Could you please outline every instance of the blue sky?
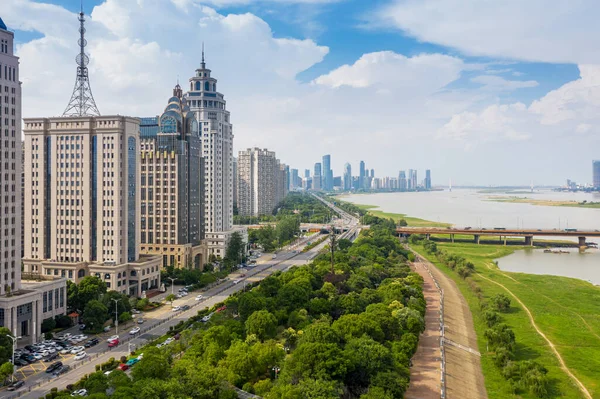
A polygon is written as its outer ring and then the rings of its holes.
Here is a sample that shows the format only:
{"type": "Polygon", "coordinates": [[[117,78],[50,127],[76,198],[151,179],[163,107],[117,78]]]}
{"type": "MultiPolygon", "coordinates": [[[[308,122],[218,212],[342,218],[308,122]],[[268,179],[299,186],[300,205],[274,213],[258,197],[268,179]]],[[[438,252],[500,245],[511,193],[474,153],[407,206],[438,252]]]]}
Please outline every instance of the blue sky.
{"type": "MultiPolygon", "coordinates": [[[[502,5],[471,0],[158,0],[87,0],[83,6],[88,18],[88,35],[92,86],[101,110],[144,116],[159,113],[177,75],[184,82],[198,63],[200,42],[206,41],[207,59],[226,96],[236,131],[236,150],[255,145],[275,150],[282,160],[301,170],[311,167],[323,153],[331,153],[333,167],[340,172],[345,161],[356,167],[363,159],[381,175],[397,175],[398,169],[431,169],[441,182],[453,176],[457,184],[528,184],[532,179],[540,184],[560,184],[567,178],[590,182],[591,159],[596,157],[600,94],[596,80],[600,72],[600,50],[593,37],[597,27],[592,17],[600,6],[591,0],[550,8],[541,0],[508,0],[502,5]],[[496,168],[472,168],[464,159],[484,163],[491,158],[498,159],[496,168]],[[518,153],[524,156],[527,174],[510,159],[518,153]],[[427,160],[418,149],[442,154],[427,160]],[[154,83],[150,86],[143,83],[146,76],[154,83]]],[[[16,31],[17,53],[21,58],[25,116],[38,115],[37,109],[59,114],[58,98],[68,97],[63,88],[72,86],[75,43],[79,2],[63,0],[9,0],[3,18],[16,31]],[[52,82],[42,97],[29,88],[50,78],[52,82]],[[38,76],[41,63],[45,66],[44,77],[38,76]]]]}

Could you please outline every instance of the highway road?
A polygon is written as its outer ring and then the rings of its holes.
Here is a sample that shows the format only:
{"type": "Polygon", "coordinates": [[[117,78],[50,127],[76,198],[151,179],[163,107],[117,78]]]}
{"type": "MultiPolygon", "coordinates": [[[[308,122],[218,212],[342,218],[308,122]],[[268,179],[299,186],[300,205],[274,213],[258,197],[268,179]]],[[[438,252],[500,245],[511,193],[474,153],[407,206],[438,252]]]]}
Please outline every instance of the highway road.
{"type": "Polygon", "coordinates": [[[205,307],[209,308],[222,301],[232,294],[244,288],[246,284],[260,281],[278,270],[284,271],[294,266],[301,265],[307,263],[319,253],[327,243],[327,240],[316,247],[304,253],[300,251],[311,238],[307,237],[277,253],[277,257],[273,259],[271,254],[266,254],[259,259],[256,266],[245,271],[246,277],[241,277],[242,272],[231,273],[228,280],[205,291],[194,291],[187,296],[175,301],[174,306],[187,304],[192,307],[188,310],[181,312],[173,312],[168,304],[160,309],[145,315],[146,322],[142,325],[142,332],[134,336],[129,336],[128,332],[130,328],[118,330],[122,341],[118,347],[109,350],[106,337],[114,334],[114,330],[108,333],[103,334],[101,343],[86,350],[89,356],[82,361],[74,361],[70,355],[63,363],[72,366],[72,371],[58,377],[54,377],[43,372],[35,374],[26,379],[26,385],[15,393],[0,391],[0,397],[8,399],[17,398],[37,399],[43,396],[53,388],[64,389],[67,385],[76,383],[86,374],[95,373],[95,365],[106,362],[112,357],[117,359],[129,354],[129,345],[132,345],[131,349],[138,347],[167,333],[170,327],[197,314],[197,312],[205,307]],[[195,296],[200,293],[204,294],[205,299],[201,301],[195,301],[195,296]],[[232,282],[236,280],[240,280],[236,285],[232,282]]]}

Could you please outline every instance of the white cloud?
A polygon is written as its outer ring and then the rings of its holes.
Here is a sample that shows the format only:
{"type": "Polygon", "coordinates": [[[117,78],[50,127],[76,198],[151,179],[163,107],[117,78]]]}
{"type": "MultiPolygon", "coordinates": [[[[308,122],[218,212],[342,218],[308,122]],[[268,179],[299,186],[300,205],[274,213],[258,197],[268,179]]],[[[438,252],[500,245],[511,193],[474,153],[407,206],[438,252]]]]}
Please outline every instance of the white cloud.
{"type": "Polygon", "coordinates": [[[508,80],[503,78],[499,76],[491,75],[482,75],[471,78],[471,82],[477,83],[483,85],[483,88],[487,90],[500,91],[511,91],[516,89],[525,88],[530,88],[535,87],[539,85],[537,81],[528,81],[508,80]]]}
{"type": "Polygon", "coordinates": [[[468,55],[479,55],[535,61],[584,64],[589,63],[600,63],[600,44],[596,38],[600,35],[600,26],[597,21],[600,10],[600,3],[596,0],[558,1],[536,0],[516,0],[494,1],[466,0],[394,0],[377,12],[374,23],[391,25],[422,41],[439,44],[457,49],[468,55]]]}

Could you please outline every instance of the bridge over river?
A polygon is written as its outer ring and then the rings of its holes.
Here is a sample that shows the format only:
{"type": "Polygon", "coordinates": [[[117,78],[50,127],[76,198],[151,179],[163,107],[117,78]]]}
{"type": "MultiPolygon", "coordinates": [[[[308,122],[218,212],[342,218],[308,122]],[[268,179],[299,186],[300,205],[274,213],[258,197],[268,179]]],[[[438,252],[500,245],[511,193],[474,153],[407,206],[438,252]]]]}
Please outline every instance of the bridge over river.
{"type": "Polygon", "coordinates": [[[484,228],[478,228],[476,229],[467,227],[463,228],[434,228],[398,227],[395,231],[402,236],[409,236],[413,234],[418,234],[425,235],[428,240],[432,234],[439,235],[449,235],[452,242],[454,242],[454,235],[474,235],[474,242],[479,244],[481,236],[494,236],[504,240],[506,246],[507,237],[524,237],[525,245],[533,245],[533,237],[577,237],[579,242],[579,247],[586,246],[586,238],[591,237],[600,237],[600,230],[587,231],[572,229],[561,230],[555,229],[551,230],[535,229],[519,229],[497,228],[488,229],[484,228]]]}

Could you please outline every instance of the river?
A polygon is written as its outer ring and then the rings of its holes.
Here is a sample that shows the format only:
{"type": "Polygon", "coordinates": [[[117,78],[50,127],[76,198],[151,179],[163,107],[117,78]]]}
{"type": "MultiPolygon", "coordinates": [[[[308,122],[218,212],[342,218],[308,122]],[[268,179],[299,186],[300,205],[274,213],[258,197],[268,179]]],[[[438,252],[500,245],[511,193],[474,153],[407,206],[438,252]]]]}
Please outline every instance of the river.
{"type": "MultiPolygon", "coordinates": [[[[600,209],[535,205],[524,203],[496,202],[490,200],[490,196],[515,196],[543,200],[600,202],[600,193],[567,193],[548,191],[535,191],[531,193],[520,191],[513,193],[491,192],[463,189],[455,189],[451,192],[445,191],[398,193],[355,194],[345,196],[341,199],[354,203],[378,206],[381,211],[406,214],[410,216],[440,222],[447,222],[459,227],[469,226],[491,228],[498,227],[536,229],[555,229],[574,228],[582,230],[591,230],[600,229],[600,209]]],[[[550,274],[577,278],[600,285],[600,251],[592,248],[580,253],[577,249],[569,250],[570,254],[549,254],[537,249],[530,250],[517,251],[513,254],[498,260],[499,266],[502,270],[538,274],[550,274]]]]}

